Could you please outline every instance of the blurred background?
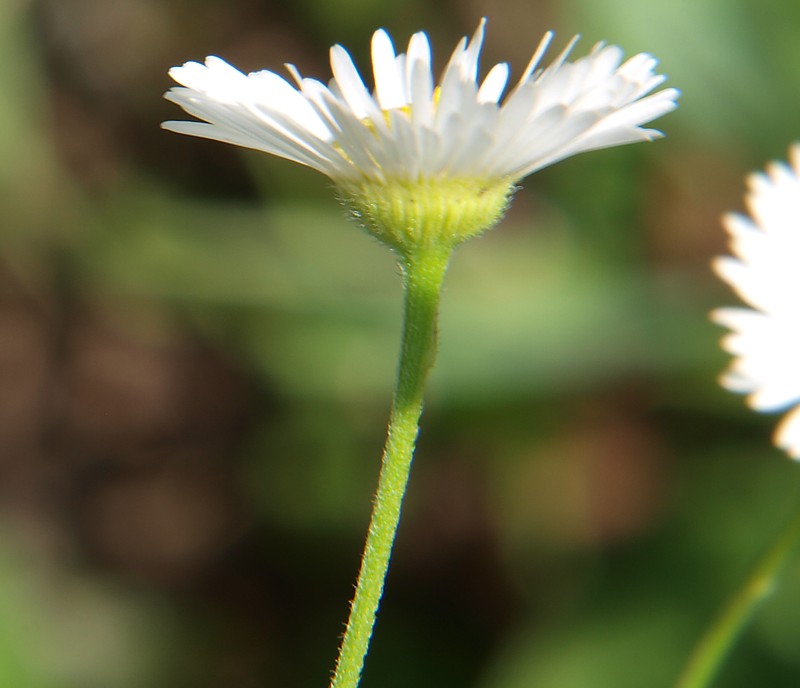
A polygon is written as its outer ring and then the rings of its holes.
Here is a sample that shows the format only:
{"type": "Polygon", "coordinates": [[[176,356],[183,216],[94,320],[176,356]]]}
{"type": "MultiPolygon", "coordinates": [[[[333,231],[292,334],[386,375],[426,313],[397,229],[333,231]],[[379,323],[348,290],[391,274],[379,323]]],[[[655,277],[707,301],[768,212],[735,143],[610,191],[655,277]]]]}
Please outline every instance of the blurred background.
{"type": "MultiPolygon", "coordinates": [[[[442,342],[387,592],[363,686],[386,688],[635,688],[670,685],[700,633],[794,512],[800,495],[800,473],[769,441],[776,418],[756,415],[715,382],[728,361],[706,312],[737,300],[710,272],[709,259],[726,249],[719,215],[743,208],[744,175],[779,157],[800,134],[800,5],[792,0],[563,0],[559,2],[373,0],[1,0],[0,16],[0,685],[12,688],[316,688],[327,686],[366,528],[389,406],[400,320],[400,282],[390,254],[345,220],[325,177],[278,159],[161,131],[158,122],[184,115],[162,99],[171,65],[217,53],[247,71],[295,62],[304,74],[328,78],[327,48],[341,41],[366,71],[371,31],[386,26],[401,49],[411,32],[428,30],[439,70],[458,39],[489,15],[483,66],[508,59],[518,76],[546,28],[557,30],[556,47],[580,32],[579,57],[600,39],[658,56],[671,85],[683,90],[679,110],[656,123],[666,140],[578,156],[527,179],[502,225],[459,250],[448,277],[442,310],[442,342]]],[[[719,686],[790,686],[800,682],[800,562],[795,560],[725,667],[719,686]]]]}

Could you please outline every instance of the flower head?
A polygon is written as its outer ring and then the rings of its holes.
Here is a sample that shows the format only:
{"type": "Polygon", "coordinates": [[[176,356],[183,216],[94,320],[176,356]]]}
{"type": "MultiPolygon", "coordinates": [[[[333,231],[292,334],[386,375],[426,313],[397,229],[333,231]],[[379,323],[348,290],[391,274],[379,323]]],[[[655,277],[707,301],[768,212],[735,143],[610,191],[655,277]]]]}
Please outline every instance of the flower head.
{"type": "MultiPolygon", "coordinates": [[[[164,96],[201,121],[170,121],[161,125],[172,131],[227,142],[284,157],[324,173],[336,183],[348,203],[368,223],[385,223],[384,211],[362,201],[381,197],[393,206],[399,205],[384,193],[386,187],[402,188],[416,196],[421,184],[437,196],[486,197],[480,219],[457,230],[459,240],[486,228],[499,218],[516,180],[578,152],[657,138],[662,133],[640,126],[674,109],[678,93],[674,88],[651,93],[666,77],[654,73],[656,59],[641,53],[624,62],[621,48],[598,43],[588,55],[574,62],[566,61],[575,38],[548,67],[539,66],[554,34],[547,32],[515,86],[507,90],[510,70],[506,62],[494,66],[481,81],[477,69],[486,21],[482,20],[472,38],[459,41],[437,85],[433,82],[431,47],[425,32],[412,35],[406,53],[396,54],[388,32],[379,29],[372,37],[373,92],[367,89],[347,50],[337,44],[329,51],[333,77],[328,85],[302,76],[293,65],[286,65],[293,83],[268,70],[244,74],[217,57],[208,57],[204,64],[190,62],[169,71],[178,84],[164,96]]],[[[383,236],[390,244],[397,238],[383,236]]]]}
{"type": "Polygon", "coordinates": [[[732,330],[723,340],[723,347],[736,357],[721,379],[722,385],[733,391],[747,393],[749,406],[760,411],[775,411],[795,407],[784,417],[775,434],[774,443],[795,459],[800,459],[800,368],[797,357],[800,347],[800,143],[789,151],[789,164],[771,163],[764,172],[751,175],[748,180],[749,191],[745,199],[751,216],[729,215],[724,220],[730,239],[730,248],[734,257],[718,257],[713,264],[715,270],[751,308],[723,308],[712,312],[712,319],[732,330]]]}

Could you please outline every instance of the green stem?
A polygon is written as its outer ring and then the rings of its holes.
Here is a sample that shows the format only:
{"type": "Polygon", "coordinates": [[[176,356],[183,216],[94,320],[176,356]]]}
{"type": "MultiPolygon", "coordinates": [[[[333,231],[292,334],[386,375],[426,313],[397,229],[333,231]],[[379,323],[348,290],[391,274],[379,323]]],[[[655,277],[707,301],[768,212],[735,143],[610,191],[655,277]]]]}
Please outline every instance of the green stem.
{"type": "Polygon", "coordinates": [[[697,644],[684,670],[676,684],[676,688],[705,688],[710,686],[726,656],[761,602],[775,589],[779,573],[789,554],[800,536],[800,512],[790,522],[757,566],[744,585],[723,609],[718,617],[697,644]]]}
{"type": "Polygon", "coordinates": [[[404,314],[401,351],[394,397],[380,475],[355,593],[345,633],[330,688],[356,688],[359,683],[383,590],[412,461],[422,411],[424,386],[436,355],[438,307],[441,287],[451,250],[420,249],[402,260],[404,271],[404,314]]]}

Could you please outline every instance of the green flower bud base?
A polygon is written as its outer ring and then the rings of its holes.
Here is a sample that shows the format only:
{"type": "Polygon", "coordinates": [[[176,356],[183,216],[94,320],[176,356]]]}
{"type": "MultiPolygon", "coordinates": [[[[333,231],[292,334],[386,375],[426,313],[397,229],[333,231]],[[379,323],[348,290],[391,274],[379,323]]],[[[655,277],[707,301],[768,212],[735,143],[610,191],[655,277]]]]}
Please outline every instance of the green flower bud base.
{"type": "Polygon", "coordinates": [[[491,228],[502,218],[515,189],[513,181],[508,179],[492,180],[469,178],[445,179],[415,181],[399,180],[378,181],[366,179],[340,183],[338,187],[341,200],[356,220],[371,234],[390,247],[404,254],[413,247],[426,247],[433,248],[452,247],[491,228]]]}

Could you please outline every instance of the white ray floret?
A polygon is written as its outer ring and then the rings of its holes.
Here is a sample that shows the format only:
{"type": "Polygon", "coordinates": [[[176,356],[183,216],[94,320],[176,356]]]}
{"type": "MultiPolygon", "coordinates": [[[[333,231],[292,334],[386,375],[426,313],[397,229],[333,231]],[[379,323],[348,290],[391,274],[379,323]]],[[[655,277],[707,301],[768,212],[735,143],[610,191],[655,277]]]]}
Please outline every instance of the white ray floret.
{"type": "Polygon", "coordinates": [[[800,348],[800,143],[789,151],[789,164],[771,163],[763,173],[752,174],[748,180],[749,189],[746,200],[750,216],[730,215],[725,218],[732,256],[717,258],[714,262],[715,270],[751,308],[725,308],[714,311],[711,318],[732,330],[723,340],[723,347],[736,357],[720,381],[732,391],[747,393],[749,406],[761,411],[776,411],[795,407],[784,417],[775,434],[774,443],[796,459],[800,459],[800,364],[797,359],[800,348]]]}
{"type": "Polygon", "coordinates": [[[588,55],[573,62],[566,61],[576,39],[547,68],[539,67],[553,35],[547,32],[518,83],[506,93],[511,69],[504,62],[495,66],[479,81],[479,57],[484,38],[484,19],[470,40],[459,41],[438,83],[434,84],[430,43],[424,32],[412,35],[406,53],[397,54],[387,31],[379,30],[372,37],[373,92],[368,89],[347,51],[337,44],[329,52],[333,77],[328,85],[302,76],[294,66],[286,65],[294,84],[268,70],[244,74],[217,57],[207,57],[204,63],[190,62],[170,70],[170,76],[180,84],[164,96],[200,121],[169,121],[162,125],[171,131],[222,141],[270,153],[316,169],[339,183],[365,178],[377,182],[447,178],[518,179],[570,155],[589,150],[658,138],[662,132],[641,126],[675,108],[678,93],[674,88],[652,93],[666,78],[655,73],[656,59],[641,53],[624,62],[621,48],[599,44],[588,55]]]}

